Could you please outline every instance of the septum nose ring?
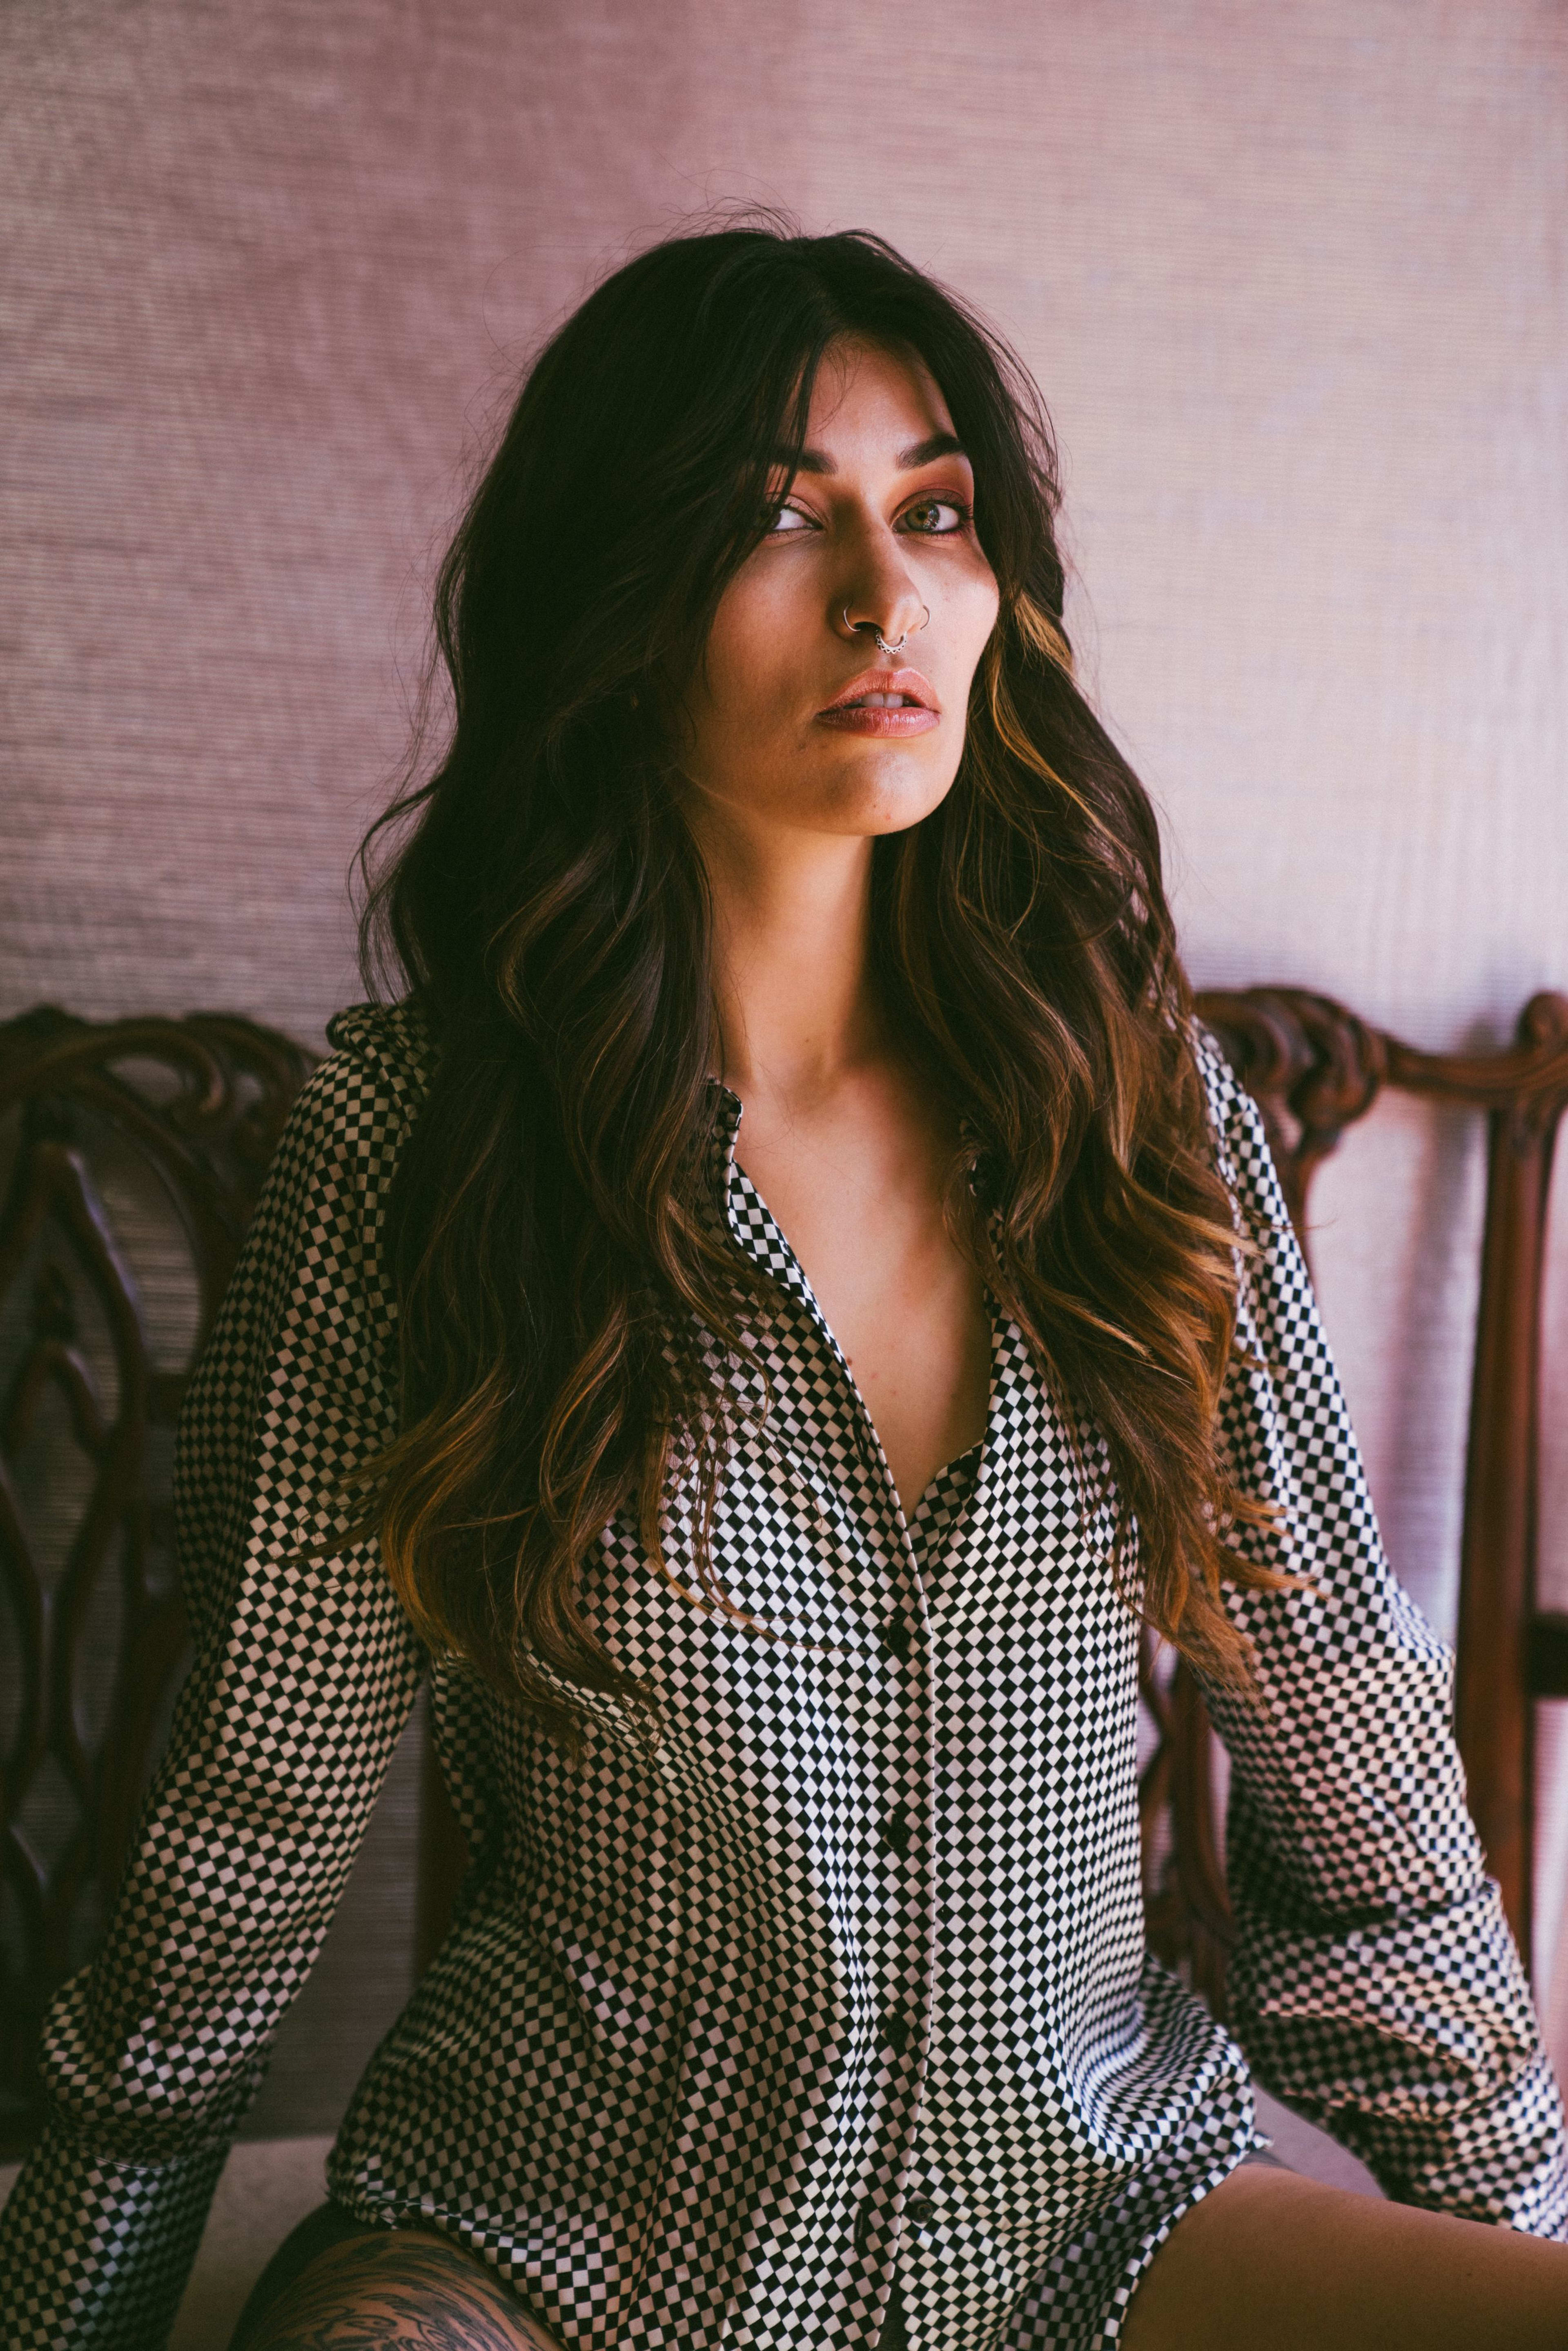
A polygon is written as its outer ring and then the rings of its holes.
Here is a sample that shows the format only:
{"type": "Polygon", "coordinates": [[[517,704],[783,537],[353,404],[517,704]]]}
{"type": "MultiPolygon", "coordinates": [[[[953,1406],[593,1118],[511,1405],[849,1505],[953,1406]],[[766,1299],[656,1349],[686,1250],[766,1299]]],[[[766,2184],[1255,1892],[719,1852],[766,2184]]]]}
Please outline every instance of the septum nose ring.
{"type": "MultiPolygon", "coordinates": [[[[904,632],[896,642],[889,643],[874,622],[855,622],[851,621],[846,604],[842,609],[842,616],[846,629],[852,634],[858,633],[865,625],[873,628],[875,642],[879,649],[890,655],[897,654],[904,645],[909,631],[904,632]]],[[[929,606],[923,604],[923,620],[918,628],[922,630],[929,624],[930,617],[929,606]]]]}

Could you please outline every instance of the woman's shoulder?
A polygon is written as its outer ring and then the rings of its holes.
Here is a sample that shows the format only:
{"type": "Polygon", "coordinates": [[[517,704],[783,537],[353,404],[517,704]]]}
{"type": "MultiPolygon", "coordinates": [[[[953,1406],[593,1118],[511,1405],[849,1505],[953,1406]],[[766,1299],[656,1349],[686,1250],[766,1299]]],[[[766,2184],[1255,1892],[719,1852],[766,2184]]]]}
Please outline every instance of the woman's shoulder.
{"type": "Polygon", "coordinates": [[[354,1085],[382,1089],[390,1102],[408,1109],[416,1108],[428,1092],[438,1057],[431,1018],[416,998],[411,997],[389,1005],[359,1002],[337,1013],[328,1024],[327,1037],[335,1052],[322,1068],[354,1085]]]}
{"type": "Polygon", "coordinates": [[[339,1218],[351,1223],[375,1213],[430,1088],[437,1057],[432,1023],[414,998],[389,1005],[356,1004],[336,1014],[327,1026],[329,1052],[316,1066],[301,1090],[279,1140],[256,1222],[261,1235],[287,1223],[308,1199],[332,1206],[339,1218]]]}
{"type": "Polygon", "coordinates": [[[1248,1099],[1215,1031],[1195,1014],[1186,1022],[1186,1032],[1207,1102],[1211,1119],[1220,1124],[1248,1099]]]}
{"type": "Polygon", "coordinates": [[[1186,1033],[1204,1092],[1209,1123],[1218,1142],[1232,1145],[1263,1136],[1261,1113],[1236,1071],[1215,1031],[1195,1015],[1186,1023],[1186,1033]]]}
{"type": "Polygon", "coordinates": [[[1212,1145],[1218,1171],[1245,1221],[1254,1228],[1286,1229],[1290,1223],[1262,1110],[1233,1067],[1216,1032],[1194,1016],[1187,1024],[1187,1032],[1204,1092],[1212,1145]]]}

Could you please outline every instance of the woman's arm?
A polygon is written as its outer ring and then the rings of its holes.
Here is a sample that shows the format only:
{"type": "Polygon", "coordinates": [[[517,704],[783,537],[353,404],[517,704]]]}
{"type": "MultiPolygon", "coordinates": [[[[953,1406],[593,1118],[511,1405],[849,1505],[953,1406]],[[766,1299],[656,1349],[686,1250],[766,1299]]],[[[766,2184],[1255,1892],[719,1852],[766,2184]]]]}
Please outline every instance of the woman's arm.
{"type": "Polygon", "coordinates": [[[1260,1253],[1242,1259],[1237,1349],[1222,1407],[1224,1442],[1239,1486],[1280,1510],[1277,1530],[1238,1534],[1238,1548],[1310,1582],[1291,1593],[1231,1593],[1228,1604],[1258,1653],[1259,1701],[1212,1689],[1209,1707],[1233,1759],[1227,1860],[1239,1936],[1229,1972],[1232,2024],[1262,2083],[1352,2146],[1397,2199],[1552,2236],[1568,2222],[1568,2180],[1561,2101],[1539,2038],[1529,1990],[1469,1813],[1452,1726],[1452,1656],[1390,1574],[1340,1386],[1257,1110],[1208,1040],[1200,1040],[1221,1166],[1260,1253]]]}
{"type": "Polygon", "coordinates": [[[197,1652],[99,1957],[57,1997],[43,2043],[51,2118],[0,2220],[0,2295],[15,2351],[162,2345],[180,2297],[228,2146],[264,2075],[270,2039],[314,1961],[411,1708],[423,1661],[370,1545],[329,1549],[349,1517],[333,1487],[389,1438],[395,1411],[385,1361],[391,1311],[382,1282],[379,1231],[409,1102],[383,1069],[340,1052],[318,1070],[292,1114],[219,1321],[181,1416],[176,1471],[178,1547],[197,1652]]]}

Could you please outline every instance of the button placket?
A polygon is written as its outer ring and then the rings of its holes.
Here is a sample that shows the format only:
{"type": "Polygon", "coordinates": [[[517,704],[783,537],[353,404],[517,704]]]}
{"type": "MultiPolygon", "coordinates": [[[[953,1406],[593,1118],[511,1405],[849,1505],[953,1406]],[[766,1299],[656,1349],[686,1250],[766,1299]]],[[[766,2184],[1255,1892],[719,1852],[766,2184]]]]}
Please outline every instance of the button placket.
{"type": "Polygon", "coordinates": [[[867,1954],[882,2003],[878,2021],[883,2131],[879,2228],[863,2255],[880,2284],[891,2268],[903,2231],[901,2203],[925,2091],[934,1952],[929,1823],[933,1798],[929,1653],[917,1558],[907,1530],[899,1529],[908,1580],[894,1579],[892,1608],[874,1636],[873,1677],[887,1695],[873,1721],[870,1755],[880,1811],[873,1814],[864,1865],[879,1893],[874,1917],[868,1920],[867,1954]]]}
{"type": "Polygon", "coordinates": [[[874,2081],[867,2085],[874,2117],[862,2147],[860,2199],[851,2229],[852,2256],[860,2272],[856,2295],[869,2314],[879,2310],[925,2079],[934,1952],[931,1896],[932,1716],[926,1614],[917,1547],[904,1516],[880,1441],[852,1373],[786,1239],[734,1160],[737,1103],[727,1117],[727,1218],[737,1244],[779,1273],[841,1400],[841,1433],[861,1474],[851,1477],[874,1649],[861,1648],[858,1668],[864,1692],[857,1719],[863,1817],[857,1864],[861,1876],[858,1930],[876,2010],[874,2081]]]}

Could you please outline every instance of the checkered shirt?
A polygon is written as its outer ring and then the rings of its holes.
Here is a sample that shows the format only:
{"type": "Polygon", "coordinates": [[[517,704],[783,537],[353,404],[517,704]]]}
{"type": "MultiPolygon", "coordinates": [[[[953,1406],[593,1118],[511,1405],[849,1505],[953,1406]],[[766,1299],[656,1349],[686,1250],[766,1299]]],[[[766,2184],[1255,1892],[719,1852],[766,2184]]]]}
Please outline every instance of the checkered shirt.
{"type": "MultiPolygon", "coordinates": [[[[586,1751],[571,1762],[460,1668],[432,1672],[435,1742],[473,1859],[454,1932],[362,2078],[329,2163],[330,2193],[367,2221],[434,2223],[492,2263],[568,2346],[873,2351],[895,2275],[915,2351],[1075,2351],[1113,2342],[1141,2270],[1178,2218],[1256,2144],[1248,2069],[1353,2146],[1402,2199],[1556,2235],[1568,2208],[1562,2114],[1515,1953],[1468,1815],[1450,1724],[1450,1657],[1387,1571],[1338,1383],[1254,1107],[1200,1035],[1219,1164],[1260,1253],[1244,1259],[1238,1354],[1223,1397],[1223,1438],[1246,1489],[1280,1506],[1278,1530],[1243,1540],[1311,1583],[1229,1600],[1257,1646],[1260,1704],[1212,1696],[1234,1767],[1228,1855],[1239,1928],[1228,2032],[1145,1951],[1135,1794],[1136,1625],[1113,1583],[1103,1443],[1086,1425],[1072,1441],[1015,1327],[995,1310],[986,1437],[936,1479],[906,1525],[873,1426],[790,1247],[734,1158],[740,1103],[716,1090],[713,1212],[778,1280],[778,1303],[757,1343],[774,1391],[768,1421],[734,1436],[715,1528],[715,1557],[746,1622],[694,1599],[689,1515],[674,1486],[663,1508],[668,1575],[652,1570],[629,1516],[607,1528],[583,1585],[588,1618],[661,1706],[652,1741],[611,1700],[589,1699],[586,1751]]],[[[382,1228],[389,1177],[428,1080],[429,1043],[408,1008],[345,1014],[288,1129],[181,1427],[178,1531],[198,1653],[105,1945],[51,2011],[45,2054],[54,2116],[0,2223],[0,2281],[15,2351],[135,2351],[164,2341],[230,2140],[263,2075],[269,2041],[316,1955],[428,1663],[367,1545],[307,1556],[345,1525],[331,1489],[393,1432],[382,1228]]]]}

